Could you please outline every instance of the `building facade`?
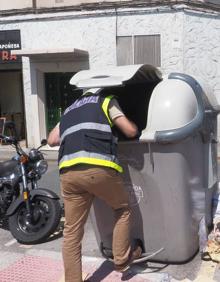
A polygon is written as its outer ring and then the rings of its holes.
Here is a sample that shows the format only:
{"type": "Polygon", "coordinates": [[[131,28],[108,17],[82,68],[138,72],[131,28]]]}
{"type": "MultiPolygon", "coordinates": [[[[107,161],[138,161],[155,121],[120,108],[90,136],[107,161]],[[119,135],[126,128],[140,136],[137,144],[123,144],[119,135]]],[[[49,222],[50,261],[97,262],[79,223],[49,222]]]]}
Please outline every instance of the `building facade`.
{"type": "Polygon", "coordinates": [[[1,83],[0,94],[1,116],[16,120],[18,130],[21,138],[26,138],[28,147],[39,145],[41,139],[47,137],[49,131],[57,122],[63,110],[75,98],[81,95],[81,91],[75,89],[68,84],[71,76],[79,70],[117,65],[148,63],[159,67],[164,75],[177,71],[200,77],[208,83],[220,103],[220,6],[219,1],[119,1],[103,1],[89,0],[85,1],[57,0],[32,0],[21,1],[10,0],[0,2],[0,79],[1,83]]]}

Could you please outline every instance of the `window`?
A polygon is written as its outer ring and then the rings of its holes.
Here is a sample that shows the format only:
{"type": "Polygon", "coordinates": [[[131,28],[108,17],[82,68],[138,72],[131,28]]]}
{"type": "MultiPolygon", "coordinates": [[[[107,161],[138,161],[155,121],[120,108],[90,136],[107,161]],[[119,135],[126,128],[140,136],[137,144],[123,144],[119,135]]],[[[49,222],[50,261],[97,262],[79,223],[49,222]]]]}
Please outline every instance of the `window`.
{"type": "Polygon", "coordinates": [[[141,64],[144,64],[142,63],[153,65],[158,67],[161,66],[161,54],[160,39],[160,35],[151,35],[141,36],[137,35],[139,36],[123,36],[117,37],[117,65],[141,64]]]}

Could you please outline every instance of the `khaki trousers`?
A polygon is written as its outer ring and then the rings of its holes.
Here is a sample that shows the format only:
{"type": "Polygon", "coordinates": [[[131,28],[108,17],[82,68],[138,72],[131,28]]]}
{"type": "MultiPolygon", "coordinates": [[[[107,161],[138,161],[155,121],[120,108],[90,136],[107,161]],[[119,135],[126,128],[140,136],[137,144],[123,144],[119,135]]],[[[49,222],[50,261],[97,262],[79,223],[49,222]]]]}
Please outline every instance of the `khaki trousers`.
{"type": "Polygon", "coordinates": [[[87,219],[92,202],[95,196],[105,201],[108,205],[112,207],[115,213],[115,224],[113,232],[113,240],[112,247],[113,249],[114,263],[119,265],[124,263],[128,260],[131,249],[130,242],[130,210],[128,202],[128,195],[125,190],[122,180],[118,172],[114,169],[102,167],[81,165],[76,167],[61,174],[61,182],[62,194],[64,202],[65,216],[64,235],[62,252],[63,256],[65,275],[65,282],[82,282],[81,244],[84,232],[84,225],[87,219]]]}

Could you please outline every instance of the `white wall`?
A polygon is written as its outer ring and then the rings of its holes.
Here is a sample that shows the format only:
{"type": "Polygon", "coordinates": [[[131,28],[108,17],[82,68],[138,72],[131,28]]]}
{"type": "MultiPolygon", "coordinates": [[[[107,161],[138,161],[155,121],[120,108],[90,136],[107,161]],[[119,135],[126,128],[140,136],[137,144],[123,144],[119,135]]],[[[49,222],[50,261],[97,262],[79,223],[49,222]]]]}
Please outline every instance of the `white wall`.
{"type": "Polygon", "coordinates": [[[0,29],[12,29],[21,28],[22,49],[38,49],[77,48],[89,51],[90,66],[91,68],[103,65],[116,65],[116,32],[119,36],[137,34],[143,35],[154,34],[161,34],[162,42],[161,41],[162,51],[162,69],[168,72],[174,69],[182,69],[183,65],[182,48],[183,22],[183,12],[171,13],[151,13],[136,15],[119,15],[117,21],[113,10],[112,13],[105,16],[94,16],[96,15],[78,17],[75,13],[72,19],[68,17],[60,19],[36,21],[30,21],[13,24],[7,23],[7,26],[0,25],[0,29]]]}
{"type": "Polygon", "coordinates": [[[213,90],[218,101],[220,104],[220,16],[216,16],[210,17],[203,15],[193,15],[189,13],[186,13],[184,18],[183,49],[183,68],[184,72],[200,77],[204,80],[210,85],[213,90]]]}
{"type": "Polygon", "coordinates": [[[175,13],[150,14],[146,15],[121,16],[118,20],[118,34],[119,36],[136,34],[134,35],[153,34],[157,33],[161,34],[162,68],[163,73],[169,73],[175,71],[183,72],[196,77],[201,77],[205,82],[209,84],[220,104],[220,20],[220,16],[204,14],[184,12],[177,12],[175,13]]]}

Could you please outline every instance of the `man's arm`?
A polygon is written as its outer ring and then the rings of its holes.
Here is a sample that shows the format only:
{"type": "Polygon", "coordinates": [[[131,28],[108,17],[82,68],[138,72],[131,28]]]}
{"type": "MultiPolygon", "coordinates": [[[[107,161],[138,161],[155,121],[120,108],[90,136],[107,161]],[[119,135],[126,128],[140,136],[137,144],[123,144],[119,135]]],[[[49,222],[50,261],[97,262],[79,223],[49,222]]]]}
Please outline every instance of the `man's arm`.
{"type": "Polygon", "coordinates": [[[138,129],[136,125],[125,116],[116,99],[112,99],[109,106],[109,114],[111,119],[113,123],[125,136],[129,138],[133,138],[137,136],[138,132],[138,129]]]}
{"type": "Polygon", "coordinates": [[[131,138],[132,138],[136,137],[138,133],[138,129],[136,125],[125,116],[120,116],[114,119],[113,120],[114,125],[118,127],[126,137],[131,138]]]}
{"type": "Polygon", "coordinates": [[[59,125],[57,125],[57,126],[53,128],[51,132],[50,132],[47,140],[48,144],[52,147],[60,145],[60,136],[59,125]]]}

